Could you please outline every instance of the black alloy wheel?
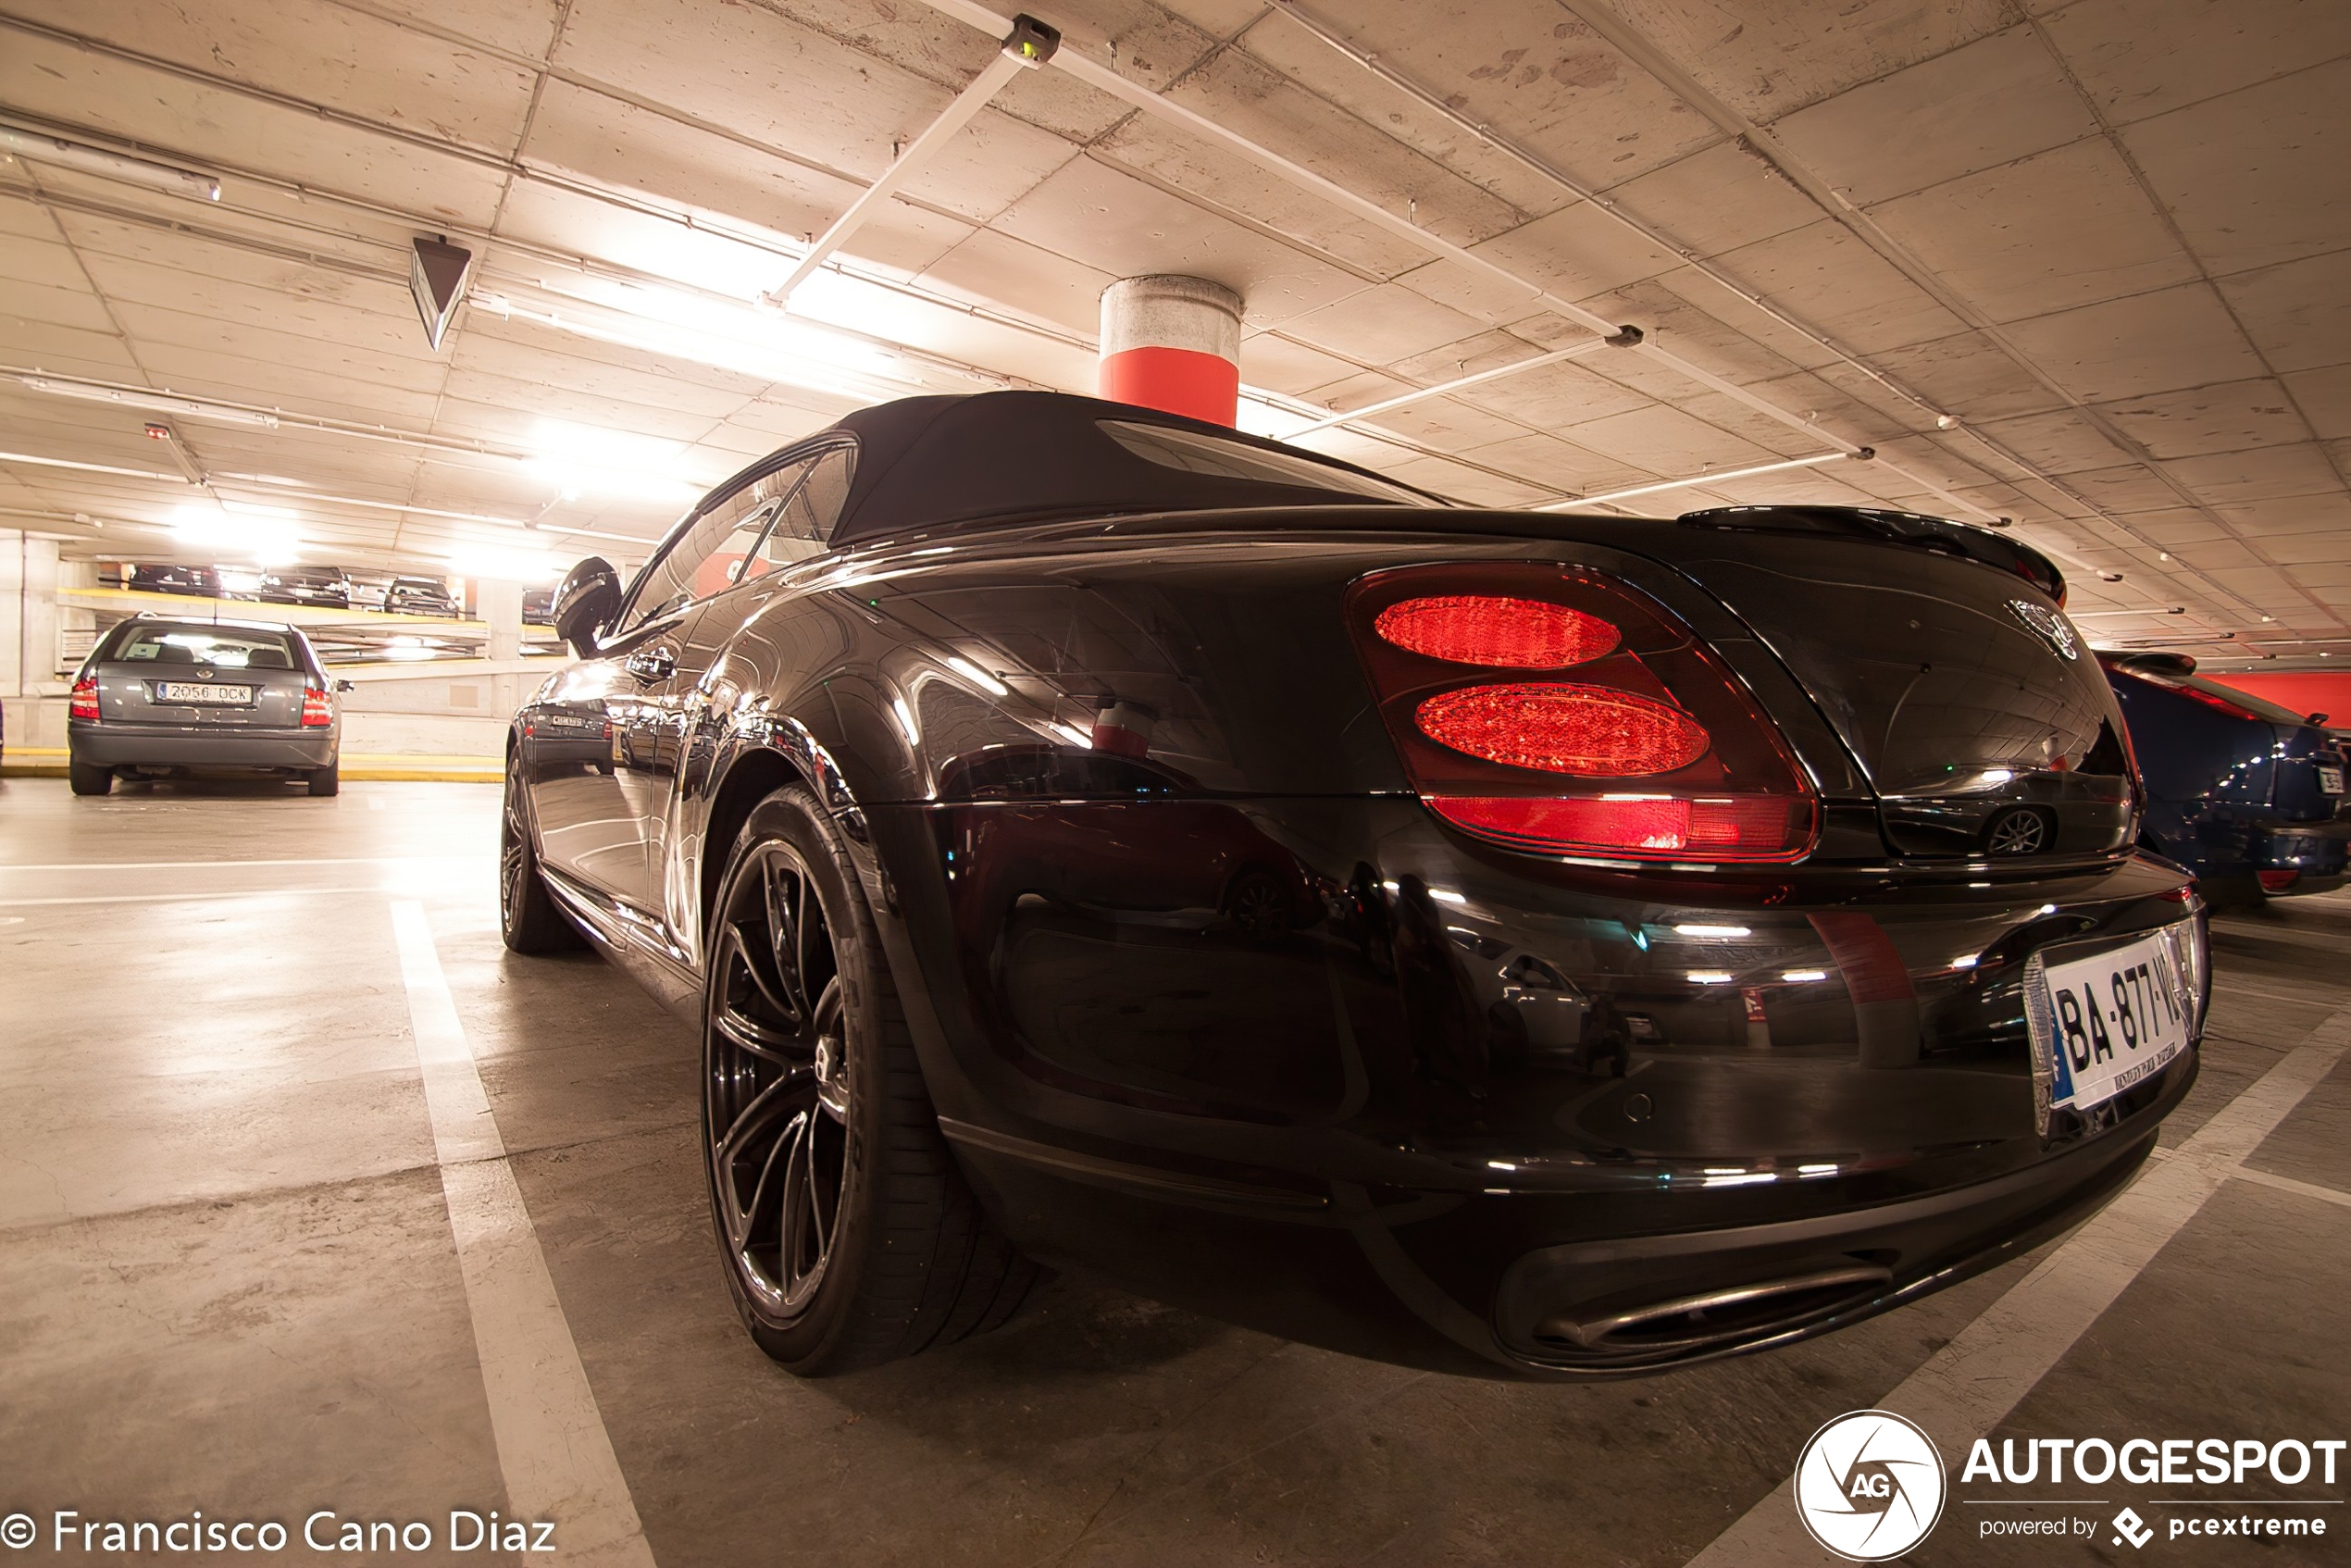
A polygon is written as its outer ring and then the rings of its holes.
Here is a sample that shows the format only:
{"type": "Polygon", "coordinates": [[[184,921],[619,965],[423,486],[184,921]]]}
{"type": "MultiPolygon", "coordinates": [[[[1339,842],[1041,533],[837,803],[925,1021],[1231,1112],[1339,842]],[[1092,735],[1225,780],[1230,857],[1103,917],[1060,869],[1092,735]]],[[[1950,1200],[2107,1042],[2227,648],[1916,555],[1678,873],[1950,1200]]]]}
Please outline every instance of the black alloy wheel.
{"type": "Polygon", "coordinates": [[[1985,852],[1994,855],[2033,854],[2047,849],[2054,840],[2054,825],[2046,813],[2034,807],[2014,808],[1996,817],[1985,829],[1985,852]]]}
{"type": "Polygon", "coordinates": [[[585,944],[579,930],[556,904],[541,874],[522,796],[509,765],[501,819],[499,884],[502,939],[509,951],[533,955],[578,949],[585,944]]]}
{"type": "Polygon", "coordinates": [[[982,1213],[941,1137],[853,861],[829,815],[802,790],[778,790],[753,810],[730,854],[707,927],[702,1102],[705,1165],[716,1238],[736,1310],[763,1350],[794,1373],[813,1377],[874,1364],[994,1326],[1013,1313],[1037,1276],[982,1213]]]}
{"type": "Polygon", "coordinates": [[[762,1321],[785,1325],[803,1313],[826,1276],[847,1184],[852,1076],[846,1051],[843,983],[829,925],[805,863],[790,843],[775,840],[756,847],[740,866],[715,929],[705,1093],[714,1203],[733,1270],[762,1321]]]}

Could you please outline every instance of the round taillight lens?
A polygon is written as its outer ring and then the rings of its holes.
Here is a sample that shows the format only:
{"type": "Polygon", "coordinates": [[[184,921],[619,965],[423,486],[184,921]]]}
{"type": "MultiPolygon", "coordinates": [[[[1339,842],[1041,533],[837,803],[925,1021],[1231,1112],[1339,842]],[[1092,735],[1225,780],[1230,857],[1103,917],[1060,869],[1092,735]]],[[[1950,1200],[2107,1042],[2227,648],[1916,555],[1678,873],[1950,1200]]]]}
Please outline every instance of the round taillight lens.
{"type": "Polygon", "coordinates": [[[1384,641],[1412,653],[1454,663],[1513,668],[1559,668],[1596,659],[1615,649],[1621,637],[1610,622],[1566,606],[1535,600],[1494,595],[1447,595],[1405,600],[1379,612],[1374,629],[1384,641]]]}
{"type": "Polygon", "coordinates": [[[1532,683],[1472,687],[1440,693],[1421,703],[1415,716],[1418,726],[1430,739],[1459,752],[1488,761],[1546,772],[1590,777],[1637,777],[1672,772],[1698,759],[1710,746],[1709,733],[1691,716],[1667,704],[1626,691],[1590,685],[1532,683]]]}

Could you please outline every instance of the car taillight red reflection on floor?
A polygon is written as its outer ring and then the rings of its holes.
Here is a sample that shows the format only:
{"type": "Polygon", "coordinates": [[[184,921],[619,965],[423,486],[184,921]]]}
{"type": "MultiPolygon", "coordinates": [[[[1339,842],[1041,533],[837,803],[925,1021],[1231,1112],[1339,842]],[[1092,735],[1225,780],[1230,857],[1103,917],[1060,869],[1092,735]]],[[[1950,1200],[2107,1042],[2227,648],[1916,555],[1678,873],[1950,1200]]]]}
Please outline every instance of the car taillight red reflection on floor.
{"type": "Polygon", "coordinates": [[[74,683],[69,694],[68,714],[70,719],[95,722],[100,720],[101,716],[97,685],[94,678],[85,677],[74,683]]]}
{"type": "Polygon", "coordinates": [[[1787,862],[1809,851],[1817,828],[1817,802],[1783,741],[1743,686],[1689,628],[1645,594],[1598,572],[1536,563],[1437,565],[1371,575],[1350,591],[1349,617],[1389,728],[1423,802],[1455,828],[1518,849],[1640,859],[1787,862]]]}

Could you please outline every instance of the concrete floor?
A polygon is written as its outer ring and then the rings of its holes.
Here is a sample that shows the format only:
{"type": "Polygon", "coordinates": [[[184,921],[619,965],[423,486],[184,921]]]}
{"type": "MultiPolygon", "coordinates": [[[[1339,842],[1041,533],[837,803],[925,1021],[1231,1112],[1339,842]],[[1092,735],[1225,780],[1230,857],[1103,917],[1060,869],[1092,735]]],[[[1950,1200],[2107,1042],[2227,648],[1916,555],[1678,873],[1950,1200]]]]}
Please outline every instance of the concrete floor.
{"type": "MultiPolygon", "coordinates": [[[[506,1486],[426,1109],[391,906],[419,902],[582,1366],[653,1557],[664,1564],[1683,1563],[1781,1488],[1805,1437],[1826,1418],[1875,1404],[2026,1276],[2031,1259],[1821,1343],[1661,1379],[1574,1388],[1462,1381],[1362,1363],[1230,1328],[1065,1276],[1002,1333],[872,1373],[811,1386],[777,1372],[738,1329],[712,1252],[695,1145],[691,1034],[595,958],[523,961],[504,954],[494,929],[495,790],[471,785],[358,784],[324,802],[267,789],[126,790],[105,801],[71,800],[60,781],[0,781],[0,1511],[115,1519],[342,1517],[406,1521],[506,1508],[506,1486]]],[[[2325,1074],[1991,1434],[2334,1437],[2351,1426],[2345,1305],[2351,1294],[2351,1064],[2325,1074]]],[[[2201,1086],[2165,1136],[2173,1146],[2351,1004],[2351,899],[2293,900],[2220,927],[2217,991],[2201,1086]]],[[[1951,1453],[1954,1502],[1917,1562],[2118,1561],[2136,1553],[2096,1541],[1986,1542],[1951,1453]]],[[[2264,1562],[2341,1562],[2350,1475],[2295,1494],[2338,1500],[2331,1538],[2261,1545],[2264,1562]]],[[[2245,1549],[2181,1541],[2168,1550],[2233,1562],[2245,1549]]]]}

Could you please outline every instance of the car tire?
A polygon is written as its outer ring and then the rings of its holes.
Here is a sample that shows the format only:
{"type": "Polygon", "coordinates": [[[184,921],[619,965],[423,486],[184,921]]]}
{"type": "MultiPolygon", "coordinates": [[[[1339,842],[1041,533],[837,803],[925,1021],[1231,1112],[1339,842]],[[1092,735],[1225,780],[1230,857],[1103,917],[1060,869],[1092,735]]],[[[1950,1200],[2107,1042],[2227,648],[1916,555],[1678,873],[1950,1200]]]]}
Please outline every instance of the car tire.
{"type": "Polygon", "coordinates": [[[508,950],[523,955],[540,955],[580,949],[586,943],[580,931],[556,903],[540,870],[533,838],[510,771],[502,813],[500,869],[501,936],[508,950]]]}
{"type": "Polygon", "coordinates": [[[803,789],[780,789],[753,809],[728,858],[705,944],[702,1115],[705,1174],[722,1265],[737,1312],[762,1350],[790,1372],[813,1378],[871,1366],[992,1328],[1012,1316],[1039,1275],[985,1214],[943,1139],[856,869],[833,820],[803,789]]]}
{"type": "Polygon", "coordinates": [[[313,797],[331,797],[340,794],[339,763],[326,767],[311,771],[306,778],[308,794],[313,797]]]}
{"type": "Polygon", "coordinates": [[[114,782],[114,773],[107,767],[68,761],[68,781],[71,793],[77,796],[105,796],[110,794],[114,782]]]}

